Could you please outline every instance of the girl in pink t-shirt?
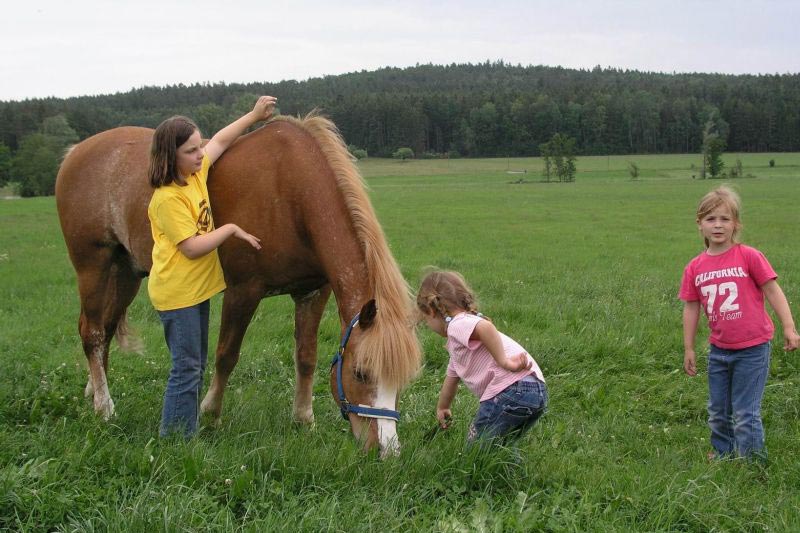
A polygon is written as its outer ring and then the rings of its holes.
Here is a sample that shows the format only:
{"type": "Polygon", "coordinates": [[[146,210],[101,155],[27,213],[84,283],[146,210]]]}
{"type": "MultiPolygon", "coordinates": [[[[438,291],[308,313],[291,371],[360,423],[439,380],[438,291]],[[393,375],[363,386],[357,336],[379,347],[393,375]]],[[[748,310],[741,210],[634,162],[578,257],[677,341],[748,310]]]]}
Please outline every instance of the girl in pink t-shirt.
{"type": "Polygon", "coordinates": [[[427,325],[436,333],[448,339],[446,345],[450,358],[437,407],[437,418],[441,427],[446,429],[451,416],[450,407],[461,381],[481,400],[479,410],[469,429],[468,441],[473,442],[479,437],[489,438],[502,437],[516,438],[532,427],[545,411],[548,397],[543,375],[538,365],[523,347],[496,329],[492,323],[478,312],[473,293],[459,273],[446,271],[432,271],[424,277],[417,298],[417,305],[427,325]]]}
{"type": "Polygon", "coordinates": [[[695,339],[701,307],[706,313],[710,331],[708,365],[709,396],[708,407],[711,442],[714,452],[709,456],[719,458],[737,456],[765,458],[764,437],[760,409],[769,367],[770,345],[774,328],[764,306],[765,295],[781,322],[785,341],[784,350],[796,350],[800,341],[786,297],[776,281],[777,276],[764,255],[756,249],[738,243],[740,202],[738,195],[727,187],[720,187],[705,195],[698,206],[696,222],[705,242],[706,250],[689,262],[684,271],[679,296],[684,302],[683,320],[684,342],[684,370],[690,376],[696,375],[695,339]]]}

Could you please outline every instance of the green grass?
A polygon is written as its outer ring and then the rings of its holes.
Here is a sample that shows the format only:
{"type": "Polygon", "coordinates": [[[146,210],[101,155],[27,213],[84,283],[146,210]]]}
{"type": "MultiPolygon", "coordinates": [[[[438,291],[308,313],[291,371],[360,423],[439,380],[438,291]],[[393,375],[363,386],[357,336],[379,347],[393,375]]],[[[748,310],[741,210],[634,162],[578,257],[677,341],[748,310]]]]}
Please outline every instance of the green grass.
{"type": "MultiPolygon", "coordinates": [[[[390,159],[368,158],[358,162],[362,172],[366,178],[393,176],[420,176],[509,174],[509,181],[519,179],[540,180],[543,167],[542,158],[447,159],[411,160],[402,161],[390,159]],[[526,171],[524,175],[517,174],[526,171]]],[[[629,179],[628,162],[636,162],[642,173],[641,178],[684,178],[699,177],[699,169],[702,164],[702,156],[698,154],[673,155],[584,156],[578,158],[577,164],[580,175],[584,177],[604,177],[629,179]]],[[[734,166],[737,159],[741,160],[745,171],[761,176],[796,175],[800,166],[800,153],[725,153],[723,159],[725,170],[734,166]],[[769,168],[769,160],[775,160],[775,167],[769,168]]]]}
{"type": "MultiPolygon", "coordinates": [[[[765,467],[739,462],[707,463],[705,360],[698,360],[700,376],[688,379],[682,372],[681,305],[676,296],[683,265],[702,248],[693,219],[697,199],[719,181],[692,180],[690,164],[697,156],[580,157],[575,184],[508,183],[521,177],[505,173],[527,167],[531,179],[538,179],[538,159],[362,162],[380,219],[405,276],[415,286],[425,265],[459,269],[474,286],[484,310],[502,330],[528,347],[544,370],[550,393],[550,410],[521,443],[525,463],[514,465],[508,452],[476,457],[462,449],[466,427],[478,403],[463,389],[454,403],[455,427],[426,440],[447,358],[440,337],[420,331],[427,358],[424,372],[400,398],[402,456],[384,461],[359,452],[328,391],[328,361],[338,339],[337,317],[331,304],[323,318],[314,404],[318,424],[311,430],[291,423],[293,384],[291,301],[284,296],[263,301],[252,324],[226,395],[222,426],[188,443],[155,438],[169,361],[158,320],[142,290],[129,312],[145,343],[144,355],[111,353],[110,387],[119,414],[106,424],[96,418],[82,394],[86,372],[77,332],[78,301],[74,275],[62,240],[52,198],[0,201],[0,505],[0,529],[35,531],[324,531],[796,531],[800,526],[800,464],[795,456],[800,436],[797,354],[784,354],[776,344],[763,409],[770,459],[765,467]],[[641,165],[642,178],[632,182],[625,167],[629,159],[641,165]]],[[[741,155],[745,170],[757,178],[735,180],[744,202],[744,241],[766,252],[797,317],[800,282],[796,205],[800,154],[741,155]]],[[[214,299],[211,343],[216,342],[220,299],[214,299]]]]}

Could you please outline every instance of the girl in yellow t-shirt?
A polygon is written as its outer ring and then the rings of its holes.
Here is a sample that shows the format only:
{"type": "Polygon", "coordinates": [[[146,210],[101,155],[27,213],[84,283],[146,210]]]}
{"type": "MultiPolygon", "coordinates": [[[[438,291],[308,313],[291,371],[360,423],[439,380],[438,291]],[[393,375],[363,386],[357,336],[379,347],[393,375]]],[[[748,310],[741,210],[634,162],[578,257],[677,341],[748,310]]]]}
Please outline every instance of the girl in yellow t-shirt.
{"type": "Polygon", "coordinates": [[[178,431],[188,438],[197,431],[200,396],[208,349],[209,298],[226,288],[216,249],[232,235],[260,250],[260,239],[231,223],[218,228],[214,227],[206,182],[209,168],[229,146],[238,137],[250,126],[272,116],[277,98],[262,95],[251,111],[221,130],[202,148],[200,131],[191,120],[182,116],[174,116],[161,123],[156,129],[151,146],[149,178],[154,191],[148,210],[154,244],[152,255],[153,263],[148,282],[148,291],[152,302],[159,314],[172,360],[172,365],[165,392],[160,431],[162,437],[173,431],[178,431]]]}

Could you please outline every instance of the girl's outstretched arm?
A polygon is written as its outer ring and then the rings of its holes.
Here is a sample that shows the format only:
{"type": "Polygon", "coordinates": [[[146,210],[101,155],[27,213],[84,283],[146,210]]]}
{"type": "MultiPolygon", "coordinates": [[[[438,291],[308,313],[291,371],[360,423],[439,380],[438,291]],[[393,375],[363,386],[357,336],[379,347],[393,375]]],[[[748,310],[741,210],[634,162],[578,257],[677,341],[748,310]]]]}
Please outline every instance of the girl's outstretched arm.
{"type": "Polygon", "coordinates": [[[533,364],[533,360],[524,353],[516,354],[510,357],[506,356],[501,337],[499,333],[493,324],[487,320],[481,320],[476,325],[471,338],[479,340],[489,351],[495,361],[500,367],[512,372],[520,371],[532,368],[533,364]]]}
{"type": "Polygon", "coordinates": [[[257,122],[268,119],[273,113],[277,99],[271,96],[260,96],[252,110],[224,128],[215,134],[205,147],[205,153],[213,164],[230,145],[238,137],[249,127],[257,122]]]}
{"type": "Polygon", "coordinates": [[[686,374],[692,376],[696,376],[696,368],[695,339],[700,313],[700,301],[684,301],[683,320],[684,354],[684,363],[683,367],[686,374]]]}
{"type": "Polygon", "coordinates": [[[784,336],[784,350],[791,351],[797,349],[800,344],[800,336],[796,330],[789,305],[784,293],[776,281],[773,279],[762,285],[761,288],[771,306],[782,324],[784,336]]]}
{"type": "Polygon", "coordinates": [[[193,236],[186,239],[177,244],[177,248],[189,259],[195,259],[205,255],[217,248],[226,240],[231,236],[235,236],[247,242],[256,249],[260,249],[260,239],[246,232],[234,224],[230,223],[222,226],[206,234],[193,236]]]}

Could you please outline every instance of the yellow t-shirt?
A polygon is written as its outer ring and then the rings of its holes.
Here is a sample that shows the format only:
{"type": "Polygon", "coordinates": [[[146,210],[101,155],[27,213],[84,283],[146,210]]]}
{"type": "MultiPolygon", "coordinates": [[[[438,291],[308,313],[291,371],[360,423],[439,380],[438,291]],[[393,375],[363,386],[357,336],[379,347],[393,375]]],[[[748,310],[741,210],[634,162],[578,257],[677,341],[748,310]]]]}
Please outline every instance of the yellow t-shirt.
{"type": "Polygon", "coordinates": [[[210,159],[204,155],[201,170],[188,177],[186,187],[173,183],[155,189],[148,208],[148,213],[154,245],[152,253],[153,264],[149,275],[148,292],[154,307],[160,311],[173,310],[192,306],[206,300],[226,287],[221,267],[216,249],[199,258],[189,259],[177,248],[177,244],[190,237],[211,232],[214,228],[206,182],[210,165],[210,159]]]}

